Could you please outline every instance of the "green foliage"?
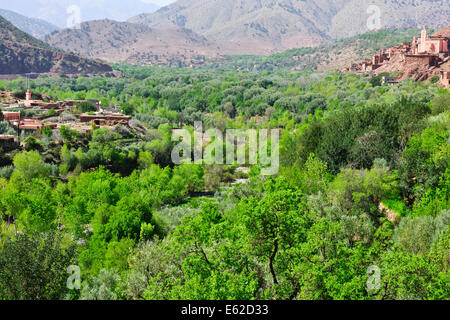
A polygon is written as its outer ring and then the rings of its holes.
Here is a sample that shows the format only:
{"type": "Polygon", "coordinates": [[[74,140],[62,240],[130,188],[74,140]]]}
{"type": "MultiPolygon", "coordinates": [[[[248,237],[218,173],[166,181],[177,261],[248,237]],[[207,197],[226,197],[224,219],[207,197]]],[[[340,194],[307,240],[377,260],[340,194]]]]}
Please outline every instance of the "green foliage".
{"type": "Polygon", "coordinates": [[[430,82],[434,84],[438,82],[439,82],[439,76],[434,76],[430,78],[430,82]]]}
{"type": "Polygon", "coordinates": [[[49,175],[50,171],[49,167],[44,162],[41,155],[36,150],[32,151],[24,152],[16,154],[13,160],[13,164],[16,169],[13,175],[12,179],[19,179],[27,181],[37,178],[47,177],[49,175]]]}
{"type": "MultiPolygon", "coordinates": [[[[205,68],[187,69],[148,68],[120,65],[125,77],[114,79],[97,77],[72,79],[39,78],[32,82],[36,90],[55,99],[101,99],[104,109],[121,106],[123,111],[134,115],[128,126],[102,127],[93,126],[83,135],[63,125],[58,134],[44,129],[41,147],[34,138],[28,138],[28,151],[2,152],[0,158],[0,265],[0,299],[63,298],[68,293],[61,278],[65,268],[52,269],[51,263],[61,266],[70,262],[81,266],[83,285],[81,292],[70,291],[68,298],[95,299],[355,299],[449,299],[449,243],[448,92],[429,83],[402,82],[395,86],[379,86],[380,77],[341,73],[253,72],[205,68]],[[204,129],[282,129],[280,145],[280,172],[272,177],[261,177],[259,165],[251,166],[249,175],[236,172],[236,165],[172,164],[172,130],[181,127],[193,131],[193,122],[202,120],[204,129]],[[380,267],[380,289],[370,290],[367,285],[373,265],[380,267]],[[52,246],[45,241],[59,229],[64,239],[52,246]],[[236,180],[249,178],[248,183],[232,184],[236,180]],[[79,244],[77,251],[72,250],[73,242],[79,244]],[[39,271],[31,275],[29,266],[39,271]]],[[[265,58],[255,69],[272,68],[270,64],[295,64],[292,53],[307,58],[325,48],[305,48],[265,58]]],[[[369,47],[385,43],[396,32],[387,30],[354,39],[369,47]]],[[[0,86],[23,95],[24,80],[0,81],[0,86]]],[[[255,57],[236,57],[247,64],[255,57]]],[[[75,115],[62,114],[70,123],[75,115]]],[[[312,58],[308,68],[316,68],[312,58]]]]}
{"type": "Polygon", "coordinates": [[[450,289],[447,282],[448,274],[439,273],[439,270],[435,264],[431,263],[427,257],[409,254],[401,251],[388,251],[382,256],[379,267],[382,271],[381,278],[382,284],[380,290],[373,298],[377,299],[408,300],[442,299],[450,294],[450,289]]]}
{"type": "Polygon", "coordinates": [[[437,115],[448,110],[450,106],[450,94],[447,89],[446,91],[442,92],[434,98],[431,102],[431,107],[432,113],[433,115],[437,115]]]}
{"type": "Polygon", "coordinates": [[[53,132],[52,128],[48,126],[44,126],[42,130],[42,134],[46,137],[50,138],[53,134],[53,132]]]}
{"type": "Polygon", "coordinates": [[[184,180],[189,182],[187,187],[187,191],[190,195],[196,192],[200,192],[204,190],[204,170],[202,166],[193,164],[187,165],[189,164],[183,164],[174,168],[173,172],[174,176],[179,176],[184,180]]]}
{"type": "Polygon", "coordinates": [[[42,147],[42,146],[39,141],[35,137],[31,136],[25,140],[25,150],[28,151],[36,150],[39,151],[42,147]]]}
{"type": "Polygon", "coordinates": [[[89,102],[80,102],[76,104],[76,108],[78,112],[83,113],[93,112],[97,111],[97,109],[95,105],[93,103],[89,102]]]}
{"type": "Polygon", "coordinates": [[[42,233],[37,235],[29,234],[22,234],[14,238],[8,239],[4,244],[0,254],[0,296],[2,299],[15,300],[47,300],[64,299],[68,290],[66,286],[67,274],[67,269],[73,262],[76,255],[76,246],[69,240],[64,238],[61,234],[55,233],[42,233]]]}
{"type": "Polygon", "coordinates": [[[70,129],[68,126],[64,126],[64,125],[60,127],[60,134],[66,143],[73,143],[75,138],[78,136],[78,132],[75,130],[70,129]]]}
{"type": "MultiPolygon", "coordinates": [[[[115,270],[122,271],[127,270],[128,266],[128,258],[135,244],[135,242],[131,239],[124,238],[119,241],[113,241],[109,243],[107,251],[105,255],[105,267],[109,270],[115,270]]],[[[153,232],[153,230],[150,231],[153,232]]]]}
{"type": "Polygon", "coordinates": [[[357,170],[345,169],[336,177],[331,186],[330,197],[332,202],[348,210],[355,209],[360,209],[373,217],[378,216],[378,206],[382,199],[388,196],[394,192],[396,185],[396,180],[387,167],[375,167],[370,170],[357,170]]]}
{"type": "Polygon", "coordinates": [[[5,167],[0,167],[0,177],[3,178],[9,179],[10,178],[14,171],[14,167],[12,166],[3,166],[5,167]]]}
{"type": "Polygon", "coordinates": [[[143,169],[148,169],[153,163],[153,159],[152,155],[148,152],[140,152],[139,154],[138,163],[140,168],[143,169]]]}
{"type": "Polygon", "coordinates": [[[420,253],[424,254],[428,253],[433,243],[438,242],[439,238],[443,231],[446,231],[450,224],[450,210],[444,210],[440,214],[434,218],[428,216],[408,218],[403,218],[396,230],[395,239],[399,246],[412,254],[416,254],[420,253]]]}
{"type": "Polygon", "coordinates": [[[98,276],[94,277],[91,281],[83,286],[81,293],[80,300],[103,300],[101,301],[110,300],[114,300],[118,298],[118,295],[114,292],[116,291],[116,287],[121,277],[113,270],[109,270],[102,269],[98,276]]]}
{"type": "Polygon", "coordinates": [[[450,136],[448,131],[449,113],[445,112],[429,123],[429,127],[411,138],[399,164],[399,173],[403,195],[407,198],[410,205],[416,205],[418,211],[426,212],[434,216],[448,205],[449,168],[450,154],[448,140],[450,136]]]}
{"type": "Polygon", "coordinates": [[[57,114],[57,112],[53,109],[55,108],[51,108],[46,114],[46,116],[51,117],[56,116],[57,114]]]}
{"type": "Polygon", "coordinates": [[[336,41],[329,44],[317,47],[310,47],[290,49],[283,52],[274,54],[269,56],[247,55],[237,55],[229,56],[229,61],[225,62],[221,61],[216,62],[212,65],[218,69],[224,69],[240,70],[245,69],[260,72],[266,71],[307,70],[314,71],[327,64],[336,63],[332,57],[339,63],[341,59],[348,59],[348,54],[349,50],[353,50],[355,54],[359,55],[361,60],[368,57],[379,50],[389,48],[404,42],[410,42],[413,37],[419,35],[421,30],[411,29],[386,29],[375,31],[336,41]]]}

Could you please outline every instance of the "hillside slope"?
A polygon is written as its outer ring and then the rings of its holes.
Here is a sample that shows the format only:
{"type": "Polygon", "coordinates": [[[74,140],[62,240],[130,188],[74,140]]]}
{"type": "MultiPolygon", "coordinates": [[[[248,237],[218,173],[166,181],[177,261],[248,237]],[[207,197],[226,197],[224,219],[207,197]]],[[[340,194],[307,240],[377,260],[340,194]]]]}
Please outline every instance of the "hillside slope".
{"type": "Polygon", "coordinates": [[[355,62],[370,56],[381,49],[386,49],[401,43],[409,41],[420,33],[420,29],[400,29],[398,30],[383,30],[364,34],[336,41],[322,46],[311,48],[302,48],[290,49],[283,52],[267,56],[260,56],[242,55],[228,56],[229,60],[225,62],[219,61],[212,65],[218,68],[249,70],[257,71],[274,70],[317,71],[338,70],[349,67],[355,62]]]}
{"type": "Polygon", "coordinates": [[[418,0],[404,0],[400,2],[395,0],[245,0],[180,0],[166,7],[164,7],[152,14],[142,14],[132,18],[130,22],[143,24],[158,28],[174,25],[191,29],[196,32],[217,41],[230,41],[238,45],[233,53],[252,54],[264,54],[282,51],[289,48],[315,46],[328,42],[332,39],[339,39],[364,33],[369,31],[366,21],[374,14],[367,11],[370,5],[375,5],[379,8],[380,18],[380,28],[407,28],[416,27],[425,20],[429,26],[446,25],[450,14],[450,6],[448,0],[436,0],[432,1],[418,0]]]}
{"type": "Polygon", "coordinates": [[[75,55],[66,53],[55,49],[20,30],[2,17],[0,17],[0,74],[46,73],[65,75],[86,74],[101,74],[111,72],[112,68],[108,65],[101,62],[89,60],[75,55]]]}
{"type": "Polygon", "coordinates": [[[110,62],[126,62],[134,64],[189,66],[203,63],[207,57],[217,57],[220,50],[216,44],[189,30],[183,28],[171,26],[164,29],[157,29],[137,24],[107,20],[98,20],[81,23],[80,29],[66,29],[58,31],[46,36],[43,40],[52,46],[91,58],[98,58],[110,62]]]}
{"type": "Polygon", "coordinates": [[[46,21],[40,19],[32,18],[27,17],[12,11],[0,9],[0,16],[1,16],[10,22],[15,26],[21,30],[37,38],[41,37],[54,31],[58,30],[58,27],[46,21]]]}

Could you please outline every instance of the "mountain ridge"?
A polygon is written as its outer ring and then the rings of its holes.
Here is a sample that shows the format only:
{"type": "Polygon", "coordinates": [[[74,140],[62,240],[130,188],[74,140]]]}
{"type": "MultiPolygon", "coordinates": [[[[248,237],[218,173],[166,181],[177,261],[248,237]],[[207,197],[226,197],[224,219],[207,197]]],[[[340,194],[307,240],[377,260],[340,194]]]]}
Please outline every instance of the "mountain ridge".
{"type": "Polygon", "coordinates": [[[121,22],[105,19],[85,22],[81,23],[79,29],[66,29],[57,31],[42,38],[46,43],[66,51],[74,52],[88,58],[98,58],[112,63],[125,62],[134,64],[157,65],[192,66],[204,62],[207,58],[219,56],[220,47],[215,43],[187,29],[179,27],[172,27],[164,29],[158,29],[138,24],[126,22],[121,22]]]}
{"type": "Polygon", "coordinates": [[[390,28],[410,28],[419,26],[418,21],[429,21],[428,27],[436,27],[447,24],[450,13],[450,7],[447,1],[441,0],[430,1],[420,0],[405,0],[400,3],[393,0],[293,0],[249,0],[245,1],[235,0],[208,0],[199,2],[195,0],[180,0],[149,14],[140,14],[127,21],[160,28],[174,25],[187,28],[218,42],[233,42],[243,49],[234,53],[243,54],[266,54],[278,52],[296,47],[305,47],[321,45],[335,39],[341,39],[370,31],[367,25],[369,19],[379,13],[379,29],[390,28]],[[370,13],[369,6],[376,6],[380,12],[370,13]],[[252,46],[246,46],[246,42],[250,42],[252,46]],[[248,47],[254,48],[249,52],[248,47]]]}
{"type": "Polygon", "coordinates": [[[19,29],[27,33],[36,38],[38,38],[50,33],[59,29],[58,27],[44,20],[35,18],[30,18],[13,11],[2,9],[0,9],[0,16],[1,16],[10,22],[19,29]]]}
{"type": "Polygon", "coordinates": [[[189,66],[204,63],[205,59],[219,56],[220,48],[217,44],[187,29],[175,26],[163,29],[159,29],[127,22],[119,22],[105,19],[83,22],[77,29],[66,29],[54,32],[42,38],[47,43],[63,50],[73,52],[89,58],[98,58],[112,63],[125,62],[135,64],[189,66]]]}
{"type": "Polygon", "coordinates": [[[338,71],[346,67],[350,67],[355,62],[366,58],[383,49],[387,49],[401,43],[410,41],[415,36],[420,35],[421,29],[385,29],[339,40],[333,42],[322,46],[311,48],[296,48],[287,50],[283,52],[267,56],[257,55],[252,56],[246,55],[225,56],[229,58],[226,62],[213,62],[212,66],[216,68],[221,68],[254,71],[280,70],[301,71],[338,71]]]}
{"type": "Polygon", "coordinates": [[[112,68],[103,62],[90,60],[68,53],[53,48],[47,44],[37,39],[15,27],[12,23],[0,16],[0,74],[48,73],[54,75],[75,75],[104,74],[112,72],[112,68]]]}

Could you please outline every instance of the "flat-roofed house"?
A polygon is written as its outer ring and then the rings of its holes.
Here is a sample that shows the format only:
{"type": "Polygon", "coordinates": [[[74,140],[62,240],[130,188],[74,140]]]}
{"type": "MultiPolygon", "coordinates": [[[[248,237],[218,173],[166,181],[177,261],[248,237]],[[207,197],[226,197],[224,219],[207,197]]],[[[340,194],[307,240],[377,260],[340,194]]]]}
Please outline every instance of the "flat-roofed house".
{"type": "Polygon", "coordinates": [[[20,121],[20,112],[3,112],[4,121],[10,122],[11,123],[15,121],[20,121]]]}

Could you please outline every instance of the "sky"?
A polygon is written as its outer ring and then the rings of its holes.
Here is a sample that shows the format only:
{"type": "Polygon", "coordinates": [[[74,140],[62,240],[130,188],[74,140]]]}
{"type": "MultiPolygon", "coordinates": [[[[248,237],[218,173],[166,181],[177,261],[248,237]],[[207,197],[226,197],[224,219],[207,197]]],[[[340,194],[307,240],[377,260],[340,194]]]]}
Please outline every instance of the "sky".
{"type": "Polygon", "coordinates": [[[125,21],[137,14],[154,12],[159,7],[167,5],[177,0],[0,0],[0,8],[10,10],[29,17],[38,18],[45,20],[61,28],[69,27],[75,24],[71,22],[79,22],[106,18],[119,21],[125,21]]]}
{"type": "Polygon", "coordinates": [[[177,0],[150,0],[146,1],[148,0],[142,0],[145,1],[150,2],[155,4],[161,7],[164,6],[165,6],[176,1],[177,0]]]}

